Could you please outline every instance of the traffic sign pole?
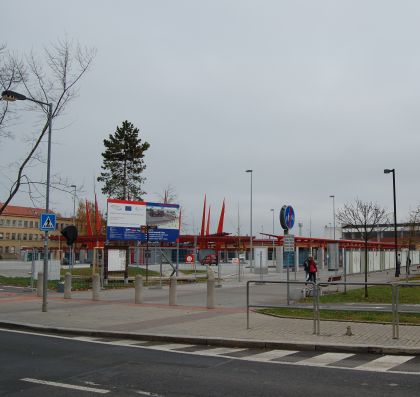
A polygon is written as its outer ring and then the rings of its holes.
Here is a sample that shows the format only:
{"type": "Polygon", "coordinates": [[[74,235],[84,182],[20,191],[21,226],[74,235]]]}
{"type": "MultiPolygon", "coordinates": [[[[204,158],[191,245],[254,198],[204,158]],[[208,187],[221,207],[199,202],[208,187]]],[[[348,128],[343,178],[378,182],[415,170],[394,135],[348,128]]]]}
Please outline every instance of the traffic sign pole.
{"type": "MultiPolygon", "coordinates": [[[[48,236],[49,231],[54,231],[56,228],[56,215],[49,213],[49,194],[48,190],[49,180],[49,166],[48,169],[47,195],[46,213],[42,213],[40,217],[40,230],[45,232],[44,241],[44,250],[43,273],[43,284],[44,286],[43,291],[42,312],[47,312],[47,300],[48,278],[48,260],[49,252],[48,248],[49,234],[48,236]]],[[[50,146],[50,138],[49,140],[49,148],[50,146]]]]}

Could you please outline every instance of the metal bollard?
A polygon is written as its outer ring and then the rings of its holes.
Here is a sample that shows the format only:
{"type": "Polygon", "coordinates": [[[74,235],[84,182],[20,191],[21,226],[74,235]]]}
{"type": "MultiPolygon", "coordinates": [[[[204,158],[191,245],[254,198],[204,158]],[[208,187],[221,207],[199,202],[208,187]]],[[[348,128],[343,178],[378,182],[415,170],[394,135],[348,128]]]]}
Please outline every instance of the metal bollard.
{"type": "Polygon", "coordinates": [[[209,269],[207,273],[207,308],[210,309],[214,309],[215,307],[215,297],[214,299],[215,291],[215,278],[214,273],[213,271],[209,269]]]}
{"type": "Polygon", "coordinates": [[[42,297],[43,295],[43,272],[38,272],[37,285],[37,295],[38,297],[42,297]]]}
{"type": "Polygon", "coordinates": [[[72,283],[72,277],[71,273],[67,272],[65,275],[64,282],[64,299],[71,299],[72,283]]]}
{"type": "Polygon", "coordinates": [[[176,276],[172,276],[171,278],[170,276],[169,295],[169,305],[176,305],[176,296],[177,280],[176,276]]]}
{"type": "Polygon", "coordinates": [[[135,302],[136,304],[140,304],[143,303],[143,279],[141,275],[139,274],[137,274],[135,278],[135,302]]]}
{"type": "Polygon", "coordinates": [[[95,273],[92,277],[92,300],[96,301],[100,300],[100,279],[99,274],[95,273]]]}

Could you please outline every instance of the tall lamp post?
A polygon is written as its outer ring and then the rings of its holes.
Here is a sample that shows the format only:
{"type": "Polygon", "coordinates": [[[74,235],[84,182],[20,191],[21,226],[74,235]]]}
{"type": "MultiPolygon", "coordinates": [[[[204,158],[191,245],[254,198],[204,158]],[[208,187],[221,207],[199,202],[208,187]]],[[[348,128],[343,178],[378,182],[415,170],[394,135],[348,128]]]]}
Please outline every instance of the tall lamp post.
{"type": "Polygon", "coordinates": [[[396,195],[395,174],[395,169],[385,169],[384,172],[386,174],[392,173],[393,179],[393,194],[394,216],[394,232],[395,254],[395,277],[399,277],[400,275],[400,262],[398,259],[398,249],[397,242],[398,244],[397,231],[397,224],[396,203],[396,195]]]}
{"type": "MultiPolygon", "coordinates": [[[[52,103],[49,103],[37,100],[27,97],[24,95],[10,90],[2,91],[2,99],[4,100],[13,102],[17,100],[28,100],[35,103],[48,107],[48,144],[47,167],[46,196],[45,212],[49,214],[49,205],[50,183],[51,154],[51,144],[52,122],[53,107],[52,103]]],[[[44,237],[44,250],[43,273],[43,286],[42,309],[43,312],[47,312],[47,299],[48,277],[48,243],[49,239],[48,235],[48,231],[46,229],[44,237]]]]}
{"type": "Polygon", "coordinates": [[[272,227],[273,239],[272,256],[272,263],[274,267],[275,253],[275,249],[274,232],[275,234],[274,225],[274,214],[275,210],[274,209],[270,209],[270,210],[272,213],[272,227]]]}
{"type": "MultiPolygon", "coordinates": [[[[77,186],[73,184],[74,185],[69,185],[74,189],[73,194],[73,225],[76,226],[76,192],[77,186]]],[[[73,268],[75,264],[75,255],[74,244],[72,244],[71,249],[71,268],[73,268]]]]}
{"type": "Polygon", "coordinates": [[[335,195],[330,195],[329,197],[333,199],[333,239],[336,240],[336,224],[335,207],[335,195]]]}
{"type": "Polygon", "coordinates": [[[252,214],[252,178],[253,170],[251,169],[249,169],[244,172],[250,173],[250,219],[250,267],[252,270],[253,264],[252,260],[253,246],[253,240],[252,227],[253,223],[252,214]]]}

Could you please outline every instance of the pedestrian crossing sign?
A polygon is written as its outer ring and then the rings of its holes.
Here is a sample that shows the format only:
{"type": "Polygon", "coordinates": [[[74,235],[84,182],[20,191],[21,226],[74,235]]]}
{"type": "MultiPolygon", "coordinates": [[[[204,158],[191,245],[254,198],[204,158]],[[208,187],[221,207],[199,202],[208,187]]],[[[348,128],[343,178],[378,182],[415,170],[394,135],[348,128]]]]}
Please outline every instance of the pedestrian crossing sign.
{"type": "Polygon", "coordinates": [[[52,231],[56,230],[56,216],[55,214],[47,213],[42,213],[40,219],[40,225],[39,229],[42,231],[52,231]]]}

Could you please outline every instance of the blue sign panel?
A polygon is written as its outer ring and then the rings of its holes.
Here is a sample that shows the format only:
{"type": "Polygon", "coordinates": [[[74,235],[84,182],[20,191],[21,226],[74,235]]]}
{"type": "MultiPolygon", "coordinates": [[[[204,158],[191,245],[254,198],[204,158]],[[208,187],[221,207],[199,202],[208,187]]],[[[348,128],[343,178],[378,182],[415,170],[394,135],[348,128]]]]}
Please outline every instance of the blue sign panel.
{"type": "Polygon", "coordinates": [[[284,206],[281,208],[280,215],[280,222],[283,229],[286,230],[293,228],[295,220],[295,214],[293,208],[290,206],[284,206]]]}
{"type": "Polygon", "coordinates": [[[54,214],[48,213],[44,213],[40,215],[40,220],[39,229],[42,231],[52,231],[56,230],[56,215],[54,214]]]}
{"type": "Polygon", "coordinates": [[[180,227],[179,222],[179,205],[175,204],[170,204],[138,202],[123,200],[108,199],[107,240],[145,241],[154,242],[162,241],[169,242],[175,242],[179,236],[179,231],[180,227]],[[148,233],[143,229],[148,228],[148,233]]]}

